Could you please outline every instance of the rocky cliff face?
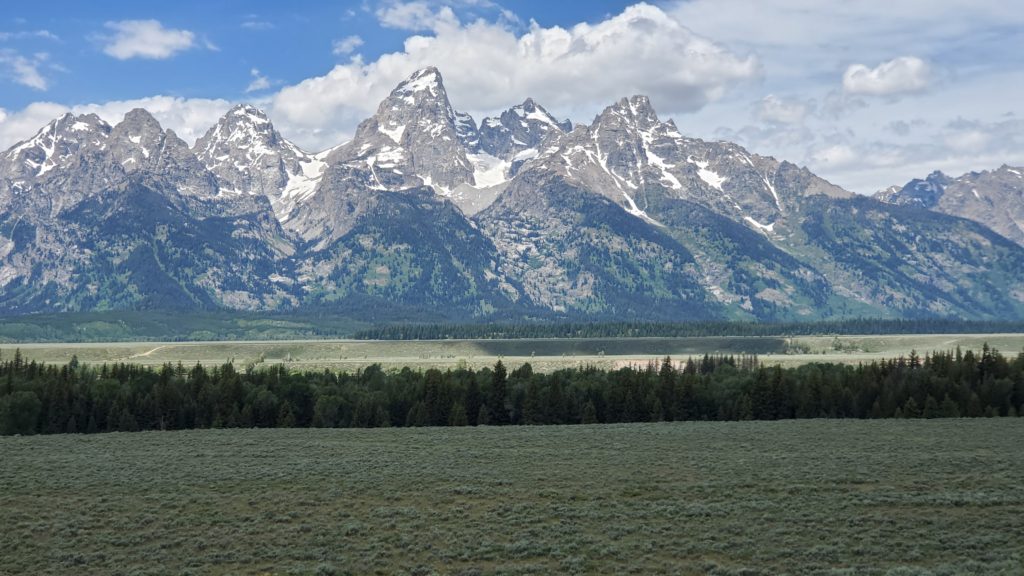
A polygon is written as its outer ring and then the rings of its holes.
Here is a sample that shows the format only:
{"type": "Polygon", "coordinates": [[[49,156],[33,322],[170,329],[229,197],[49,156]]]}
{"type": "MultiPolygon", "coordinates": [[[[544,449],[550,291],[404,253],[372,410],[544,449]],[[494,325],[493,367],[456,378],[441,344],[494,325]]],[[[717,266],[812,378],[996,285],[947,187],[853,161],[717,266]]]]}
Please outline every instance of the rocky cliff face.
{"type": "Polygon", "coordinates": [[[855,196],[790,163],[754,154],[730,142],[709,142],[684,136],[673,122],[660,120],[646,96],[622,98],[585,125],[560,121],[531,99],[481,123],[452,108],[439,71],[426,67],[404,80],[358,128],[351,141],[319,154],[307,153],[283,138],[263,112],[247,104],[233,108],[191,148],[144,111],[135,109],[114,127],[93,116],[63,116],[0,156],[0,310],[7,312],[125,308],[220,308],[281,310],[305,306],[378,320],[549,317],[682,320],[698,318],[801,319],[848,316],[1024,318],[1024,248],[999,235],[1021,242],[1021,173],[1010,167],[953,179],[937,174],[870,199],[855,196]]]}

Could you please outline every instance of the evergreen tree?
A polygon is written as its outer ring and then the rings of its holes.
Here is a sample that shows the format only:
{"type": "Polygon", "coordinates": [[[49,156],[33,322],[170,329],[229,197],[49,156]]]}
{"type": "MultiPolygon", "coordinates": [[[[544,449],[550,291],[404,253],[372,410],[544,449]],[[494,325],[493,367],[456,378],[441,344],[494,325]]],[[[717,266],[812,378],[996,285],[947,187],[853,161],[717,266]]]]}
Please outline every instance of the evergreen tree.
{"type": "MultiPolygon", "coordinates": [[[[983,415],[983,410],[979,396],[976,392],[972,392],[967,403],[966,414],[969,417],[979,417],[983,415]]],[[[967,354],[971,354],[969,350],[967,354]]]]}
{"type": "Polygon", "coordinates": [[[903,407],[902,411],[905,418],[920,418],[922,414],[921,415],[921,410],[916,401],[912,396],[906,402],[903,407]]]}
{"type": "Polygon", "coordinates": [[[490,421],[490,411],[486,404],[481,404],[477,417],[476,425],[480,426],[484,426],[489,425],[490,421]]]}
{"type": "Polygon", "coordinates": [[[138,430],[138,425],[134,416],[130,410],[126,408],[121,410],[117,427],[118,431],[133,432],[138,430]]]}
{"type": "Polygon", "coordinates": [[[943,418],[960,418],[960,410],[958,405],[950,398],[949,394],[946,394],[939,408],[940,416],[943,418]]]}
{"type": "Polygon", "coordinates": [[[750,394],[753,418],[757,420],[772,420],[776,418],[776,414],[775,397],[772,383],[766,369],[762,368],[757,371],[754,381],[753,386],[750,394]]]}
{"type": "Polygon", "coordinates": [[[390,428],[392,425],[390,414],[382,405],[378,405],[376,409],[373,427],[386,428],[390,428]]]}
{"type": "Polygon", "coordinates": [[[427,426],[429,422],[429,417],[424,403],[421,401],[415,403],[410,410],[406,419],[406,427],[418,427],[427,426]]]}
{"type": "Polygon", "coordinates": [[[598,422],[596,408],[592,400],[588,399],[586,403],[584,404],[581,415],[581,422],[584,424],[593,424],[598,422]]]}
{"type": "Polygon", "coordinates": [[[461,402],[457,401],[451,407],[448,425],[451,426],[467,426],[469,423],[465,407],[461,402]]]}
{"type": "Polygon", "coordinates": [[[482,400],[479,385],[476,380],[475,375],[470,377],[466,387],[465,400],[465,411],[469,418],[468,425],[477,425],[479,421],[480,409],[482,405],[482,400]]]}
{"type": "Polygon", "coordinates": [[[276,427],[281,428],[294,428],[296,425],[296,420],[292,406],[289,401],[281,403],[276,419],[276,427]]]}
{"type": "Polygon", "coordinates": [[[0,434],[10,435],[15,434],[27,435],[36,433],[38,429],[38,421],[42,408],[42,404],[35,392],[27,391],[20,391],[0,398],[0,434]]]}
{"type": "Polygon", "coordinates": [[[521,423],[529,425],[539,424],[543,423],[541,402],[539,388],[536,382],[531,379],[527,384],[522,406],[522,412],[521,423]]]}
{"type": "Polygon", "coordinates": [[[651,407],[649,414],[649,422],[659,422],[664,421],[664,413],[661,401],[659,398],[654,398],[649,404],[651,407]]]}
{"type": "Polygon", "coordinates": [[[740,420],[753,420],[753,411],[752,402],[749,394],[743,392],[737,401],[735,412],[735,419],[740,420]]]}
{"type": "Polygon", "coordinates": [[[507,396],[507,371],[501,360],[498,360],[493,369],[490,396],[488,403],[490,404],[491,408],[490,418],[488,423],[492,425],[504,425],[510,423],[510,417],[509,412],[506,406],[507,396]]]}

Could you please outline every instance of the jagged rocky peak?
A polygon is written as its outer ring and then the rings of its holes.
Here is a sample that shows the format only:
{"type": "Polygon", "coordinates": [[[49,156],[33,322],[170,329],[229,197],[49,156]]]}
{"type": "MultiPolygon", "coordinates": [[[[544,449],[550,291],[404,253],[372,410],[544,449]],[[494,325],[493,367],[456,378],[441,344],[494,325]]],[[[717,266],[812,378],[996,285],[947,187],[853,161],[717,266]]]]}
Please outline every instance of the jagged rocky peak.
{"type": "Polygon", "coordinates": [[[559,121],[532,98],[528,97],[523,103],[512,108],[512,112],[529,120],[535,120],[550,126],[552,125],[566,132],[572,130],[572,123],[568,120],[559,121]]]}
{"type": "Polygon", "coordinates": [[[239,147],[261,144],[274,144],[280,137],[275,131],[271,122],[263,110],[248,104],[240,104],[233,107],[212,127],[197,142],[195,148],[197,155],[210,156],[212,148],[227,142],[234,142],[239,147]]]}
{"type": "Polygon", "coordinates": [[[896,198],[898,197],[898,193],[902,190],[902,186],[898,185],[893,185],[878,191],[873,195],[875,199],[887,203],[895,203],[896,198]]]}
{"type": "Polygon", "coordinates": [[[132,143],[143,147],[149,150],[158,145],[166,136],[165,132],[155,117],[143,108],[135,108],[126,113],[123,120],[114,127],[112,135],[118,138],[123,138],[128,140],[132,143]]]}
{"type": "Polygon", "coordinates": [[[250,195],[267,196],[279,220],[286,221],[299,203],[309,197],[314,192],[325,164],[317,157],[305,152],[283,137],[276,130],[263,110],[248,104],[239,104],[232,108],[196,142],[193,151],[206,168],[216,176],[221,195],[250,195]]]}
{"type": "Polygon", "coordinates": [[[213,177],[198,160],[187,144],[170,129],[164,130],[156,119],[146,110],[139,108],[129,111],[121,122],[112,129],[108,140],[111,156],[128,174],[143,173],[147,178],[160,180],[168,189],[185,196],[200,197],[210,197],[216,195],[217,187],[213,177]]]}
{"type": "Polygon", "coordinates": [[[458,116],[449,102],[441,75],[435,67],[428,67],[415,72],[395,88],[380,104],[375,115],[360,124],[352,141],[331,153],[327,160],[329,164],[344,163],[347,167],[371,171],[370,179],[373,187],[388,189],[406,188],[422,184],[433,186],[439,193],[446,194],[460,184],[474,184],[473,168],[461,143],[457,123],[458,116]]]}
{"type": "Polygon", "coordinates": [[[572,124],[568,120],[559,121],[531,98],[527,98],[524,102],[505,111],[498,117],[487,118],[482,122],[479,130],[480,136],[480,150],[495,157],[511,161],[517,155],[529,150],[535,150],[546,137],[553,133],[564,133],[572,130],[572,124]]]}
{"type": "Polygon", "coordinates": [[[102,148],[112,128],[95,114],[75,115],[68,112],[52,121],[36,133],[33,137],[14,146],[4,153],[0,162],[0,176],[16,181],[41,177],[65,162],[84,148],[102,148]]]}
{"type": "Polygon", "coordinates": [[[480,132],[473,117],[469,113],[456,112],[456,117],[455,122],[457,135],[460,142],[467,151],[471,153],[476,153],[481,151],[480,132]]]}
{"type": "Polygon", "coordinates": [[[433,66],[428,66],[415,72],[397,86],[392,92],[392,96],[400,95],[411,104],[417,99],[424,96],[433,97],[438,97],[442,95],[447,99],[443,85],[442,77],[438,69],[433,66]]]}
{"type": "Polygon", "coordinates": [[[998,169],[967,173],[955,178],[938,171],[933,172],[923,179],[914,179],[902,187],[895,186],[876,193],[875,198],[885,203],[919,207],[976,221],[990,228],[1009,239],[1024,246],[1024,168],[1016,168],[1004,164],[998,169]]]}
{"type": "Polygon", "coordinates": [[[602,111],[595,119],[589,129],[592,137],[598,144],[603,153],[614,154],[629,153],[621,160],[641,167],[651,160],[658,161],[643,152],[649,152],[652,145],[660,147],[671,146],[675,147],[685,140],[681,135],[672,121],[664,122],[660,121],[648,97],[643,95],[635,95],[620,100],[602,111]]]}
{"type": "Polygon", "coordinates": [[[770,158],[759,156],[729,142],[711,142],[682,136],[672,120],[661,122],[648,97],[637,95],[621,99],[598,114],[590,126],[579,127],[542,150],[537,160],[529,165],[531,170],[556,171],[594,191],[598,191],[619,204],[628,212],[642,219],[657,221],[657,215],[647,209],[654,197],[676,198],[699,203],[720,214],[767,234],[775,231],[775,223],[804,197],[820,194],[838,197],[844,193],[822,180],[770,158]]]}
{"type": "Polygon", "coordinates": [[[589,129],[589,137],[594,143],[593,155],[618,189],[629,188],[636,190],[646,184],[644,170],[649,166],[655,167],[659,173],[651,180],[675,189],[680,189],[679,176],[672,173],[681,169],[687,158],[681,156],[678,140],[680,136],[673,125],[661,123],[648,98],[642,94],[621,99],[598,115],[589,129]]]}
{"type": "Polygon", "coordinates": [[[371,120],[376,120],[376,125],[364,123],[357,131],[357,137],[360,132],[368,132],[374,129],[387,137],[396,144],[407,144],[419,134],[425,131],[440,136],[449,128],[455,133],[456,115],[447,97],[440,72],[435,67],[428,67],[417,71],[398,85],[378,107],[376,114],[371,120]]]}
{"type": "Polygon", "coordinates": [[[597,118],[597,124],[617,119],[633,126],[640,130],[648,130],[661,124],[655,111],[648,97],[644,95],[635,95],[628,98],[624,97],[614,104],[608,107],[597,118]]]}
{"type": "MultiPolygon", "coordinates": [[[[159,123],[147,110],[137,108],[126,113],[123,120],[112,128],[110,136],[111,151],[127,172],[133,172],[156,165],[159,157],[163,153],[168,136],[159,123]]],[[[173,147],[173,140],[180,140],[175,136],[171,143],[173,147]]]]}
{"type": "Polygon", "coordinates": [[[876,194],[877,199],[889,203],[903,205],[915,205],[927,208],[933,208],[938,204],[944,193],[947,186],[953,183],[953,179],[937,169],[923,179],[914,179],[902,187],[895,191],[891,188],[876,194]]]}

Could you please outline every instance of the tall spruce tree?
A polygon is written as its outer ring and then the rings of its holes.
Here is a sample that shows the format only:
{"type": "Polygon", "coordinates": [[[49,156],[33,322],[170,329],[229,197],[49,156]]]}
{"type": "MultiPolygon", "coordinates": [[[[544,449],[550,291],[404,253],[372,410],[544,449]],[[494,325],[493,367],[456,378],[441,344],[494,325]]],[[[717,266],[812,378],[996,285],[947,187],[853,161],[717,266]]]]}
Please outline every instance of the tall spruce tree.
{"type": "Polygon", "coordinates": [[[504,425],[510,423],[510,416],[509,411],[506,405],[508,395],[507,388],[507,371],[501,360],[498,360],[493,369],[490,396],[488,402],[491,408],[491,412],[489,424],[494,425],[504,425]]]}

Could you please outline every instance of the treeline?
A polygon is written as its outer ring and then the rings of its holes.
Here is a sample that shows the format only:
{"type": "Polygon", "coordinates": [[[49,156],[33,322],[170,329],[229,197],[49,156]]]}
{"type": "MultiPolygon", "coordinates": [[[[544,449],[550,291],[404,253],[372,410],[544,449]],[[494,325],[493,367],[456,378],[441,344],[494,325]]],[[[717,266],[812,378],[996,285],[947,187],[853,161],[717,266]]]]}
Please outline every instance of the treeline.
{"type": "Polygon", "coordinates": [[[953,319],[897,319],[893,320],[863,318],[831,321],[770,323],[758,322],[692,321],[677,323],[626,322],[589,323],[585,322],[485,324],[410,324],[388,325],[357,331],[353,337],[357,339],[380,340],[503,339],[536,338],[607,338],[646,337],[779,336],[929,334],[957,333],[962,334],[1024,333],[1024,322],[988,321],[968,321],[953,319]]]}
{"type": "Polygon", "coordinates": [[[316,372],[293,373],[282,365],[240,373],[230,363],[213,368],[166,365],[159,369],[128,364],[81,366],[74,360],[63,367],[26,362],[19,355],[0,364],[0,434],[67,433],[233,427],[355,427],[601,423],[616,422],[814,418],[884,418],[1016,416],[1024,409],[1024,352],[1011,359],[986,346],[981,354],[957,351],[906,357],[864,365],[812,364],[797,368],[763,367],[754,356],[705,356],[678,364],[666,359],[643,368],[626,368],[610,371],[593,368],[562,369],[548,374],[535,373],[528,363],[509,372],[500,361],[492,368],[386,372],[376,365],[356,373],[316,372]]]}

